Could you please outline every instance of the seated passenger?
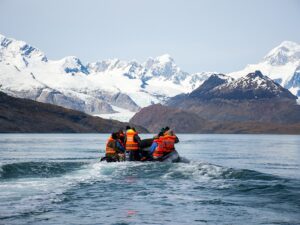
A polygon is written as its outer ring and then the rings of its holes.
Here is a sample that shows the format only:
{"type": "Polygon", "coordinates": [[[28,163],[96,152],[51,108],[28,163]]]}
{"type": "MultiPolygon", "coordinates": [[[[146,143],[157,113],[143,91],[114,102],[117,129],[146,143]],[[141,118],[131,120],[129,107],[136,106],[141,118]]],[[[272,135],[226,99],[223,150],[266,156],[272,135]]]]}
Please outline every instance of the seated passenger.
{"type": "Polygon", "coordinates": [[[164,128],[161,128],[160,132],[152,138],[154,139],[158,139],[161,135],[162,137],[165,132],[165,129],[168,128],[168,127],[164,128]]]}
{"type": "Polygon", "coordinates": [[[138,134],[135,129],[135,128],[126,127],[127,130],[125,136],[125,142],[126,154],[128,154],[129,161],[140,161],[141,157],[140,152],[141,140],[138,134]]]}
{"type": "Polygon", "coordinates": [[[176,133],[168,127],[165,128],[164,136],[174,136],[175,138],[175,143],[178,143],[179,141],[178,137],[174,134],[176,133]]]}
{"type": "Polygon", "coordinates": [[[118,140],[122,145],[125,149],[125,135],[122,129],[120,129],[117,133],[118,140]]]}
{"type": "Polygon", "coordinates": [[[109,162],[115,162],[124,161],[125,159],[124,152],[125,154],[125,149],[120,142],[119,142],[117,133],[112,133],[107,142],[106,147],[106,161],[109,162]]]}
{"type": "Polygon", "coordinates": [[[166,155],[170,153],[175,150],[175,143],[178,143],[179,141],[178,137],[174,134],[174,132],[167,127],[167,128],[163,135],[159,136],[158,138],[153,141],[153,143],[150,148],[150,154],[151,152],[154,160],[159,160],[163,158],[166,155]]]}

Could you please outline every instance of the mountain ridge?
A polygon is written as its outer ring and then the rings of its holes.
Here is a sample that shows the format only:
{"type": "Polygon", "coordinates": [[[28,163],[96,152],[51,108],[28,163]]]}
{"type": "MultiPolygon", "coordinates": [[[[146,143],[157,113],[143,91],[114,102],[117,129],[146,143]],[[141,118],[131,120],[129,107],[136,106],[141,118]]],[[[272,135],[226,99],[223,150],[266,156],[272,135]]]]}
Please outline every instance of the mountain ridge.
{"type": "Polygon", "coordinates": [[[147,128],[152,132],[157,132],[161,126],[169,126],[173,128],[178,132],[191,133],[279,133],[300,134],[300,106],[296,102],[297,97],[292,94],[287,90],[263,74],[259,71],[254,72],[235,80],[223,74],[215,74],[211,76],[201,85],[191,93],[178,95],[169,99],[165,105],[154,105],[143,108],[133,116],[130,122],[138,124],[147,128]]]}
{"type": "MultiPolygon", "coordinates": [[[[151,58],[142,63],[135,61],[126,61],[118,59],[111,59],[85,64],[77,56],[70,56],[57,60],[51,60],[40,50],[24,42],[0,35],[0,83],[4,92],[17,97],[23,97],[39,101],[63,106],[99,116],[117,118],[118,112],[124,110],[129,112],[128,116],[123,119],[128,121],[130,116],[144,107],[153,104],[166,102],[170,98],[182,94],[192,93],[196,89],[215,72],[202,72],[190,74],[181,69],[170,55],[166,54],[157,57],[151,58]]],[[[300,95],[300,82],[298,70],[300,63],[300,48],[298,44],[286,41],[269,52],[259,64],[248,65],[244,70],[227,74],[235,79],[245,76],[249,73],[262,68],[262,73],[269,76],[278,83],[287,88],[294,94],[300,95]]]]}
{"type": "Polygon", "coordinates": [[[92,114],[115,113],[114,108],[119,107],[134,112],[138,111],[142,107],[151,104],[163,101],[167,98],[183,92],[191,90],[209,76],[209,73],[198,73],[191,76],[180,69],[169,55],[164,55],[154,58],[149,58],[145,63],[139,63],[135,61],[126,62],[118,59],[104,60],[98,62],[85,64],[76,56],[68,56],[58,60],[49,60],[44,53],[38,49],[22,41],[19,41],[11,38],[7,38],[2,35],[0,49],[0,82],[3,86],[2,90],[12,95],[64,106],[92,114]],[[124,96],[123,101],[112,101],[116,95],[124,96]],[[159,86],[163,81],[168,87],[163,89],[159,86]],[[41,92],[45,95],[50,95],[42,98],[39,97],[41,92]],[[68,100],[68,104],[61,105],[68,100]]]}
{"type": "Polygon", "coordinates": [[[199,87],[189,94],[184,94],[170,98],[166,105],[169,106],[187,110],[196,113],[204,119],[208,120],[227,121],[258,121],[280,123],[289,123],[300,122],[300,107],[297,103],[297,97],[292,94],[286,89],[281,86],[258,71],[256,71],[236,80],[232,80],[225,75],[219,75],[215,74],[208,79],[199,87]]]}
{"type": "Polygon", "coordinates": [[[130,122],[138,124],[145,127],[153,132],[158,130],[161,125],[167,125],[173,127],[179,132],[206,133],[274,133],[300,133],[300,105],[297,105],[297,97],[259,71],[254,72],[235,80],[223,74],[215,74],[211,76],[201,85],[191,93],[187,94],[183,94],[170,98],[165,105],[155,105],[144,108],[139,112],[134,115],[130,122]]]}

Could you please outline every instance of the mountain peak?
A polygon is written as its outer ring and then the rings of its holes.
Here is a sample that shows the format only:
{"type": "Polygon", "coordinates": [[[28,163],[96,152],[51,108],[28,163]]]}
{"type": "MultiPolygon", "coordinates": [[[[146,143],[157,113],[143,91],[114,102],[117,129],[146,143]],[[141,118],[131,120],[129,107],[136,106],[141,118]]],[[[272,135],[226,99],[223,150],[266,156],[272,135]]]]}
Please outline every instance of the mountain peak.
{"type": "Polygon", "coordinates": [[[290,49],[294,49],[300,46],[299,45],[299,44],[295,42],[289,41],[284,41],[277,47],[284,47],[290,49]]]}
{"type": "Polygon", "coordinates": [[[158,61],[162,63],[174,62],[174,59],[168,54],[164,54],[155,58],[155,61],[158,61]]]}
{"type": "Polygon", "coordinates": [[[8,38],[3,35],[0,34],[0,60],[3,61],[14,62],[15,65],[19,67],[26,66],[26,68],[31,60],[47,62],[47,58],[44,53],[40,50],[30,45],[23,41],[16,40],[12,38],[8,38]]]}
{"type": "Polygon", "coordinates": [[[160,67],[168,65],[172,65],[173,63],[175,66],[175,62],[173,58],[168,54],[163,54],[163,55],[155,57],[156,58],[149,57],[147,61],[143,64],[147,69],[149,69],[154,66],[158,66],[159,65],[160,67]]]}
{"type": "Polygon", "coordinates": [[[274,66],[279,66],[284,65],[290,62],[294,62],[295,61],[300,60],[300,45],[297,43],[289,41],[283,41],[282,43],[273,49],[264,57],[263,61],[268,63],[274,66]]]}
{"type": "Polygon", "coordinates": [[[0,41],[4,40],[5,39],[15,40],[16,39],[9,38],[2,34],[0,34],[0,41]]]}
{"type": "Polygon", "coordinates": [[[89,74],[89,72],[87,68],[83,65],[79,58],[78,58],[74,56],[67,56],[61,60],[63,68],[66,73],[74,73],[81,72],[85,74],[89,74]]]}
{"type": "Polygon", "coordinates": [[[6,48],[12,41],[13,40],[6,37],[5,36],[0,34],[0,47],[2,48],[6,48]]]}
{"type": "Polygon", "coordinates": [[[142,65],[146,68],[147,72],[145,75],[147,77],[160,77],[163,79],[167,80],[171,80],[176,84],[178,84],[188,76],[188,74],[180,69],[175,63],[174,59],[168,54],[164,54],[153,59],[154,58],[150,58],[142,65]]]}
{"type": "Polygon", "coordinates": [[[255,71],[254,73],[250,73],[244,77],[238,79],[231,83],[224,85],[220,87],[220,91],[223,92],[223,97],[227,99],[240,99],[238,100],[247,99],[264,99],[279,98],[296,99],[297,97],[293,95],[290,91],[284,88],[278,84],[268,77],[263,75],[260,71],[255,71]]]}
{"type": "Polygon", "coordinates": [[[254,79],[257,78],[264,78],[264,75],[260,72],[262,71],[257,70],[253,73],[249,73],[247,76],[246,74],[246,78],[254,79]]]}
{"type": "Polygon", "coordinates": [[[203,82],[203,84],[189,94],[190,97],[202,97],[208,95],[210,95],[210,91],[211,91],[215,88],[227,83],[233,80],[232,78],[223,74],[212,74],[207,80],[203,82]]]}
{"type": "Polygon", "coordinates": [[[0,34],[0,41],[1,43],[3,39],[7,39],[6,38],[4,35],[0,34]]]}

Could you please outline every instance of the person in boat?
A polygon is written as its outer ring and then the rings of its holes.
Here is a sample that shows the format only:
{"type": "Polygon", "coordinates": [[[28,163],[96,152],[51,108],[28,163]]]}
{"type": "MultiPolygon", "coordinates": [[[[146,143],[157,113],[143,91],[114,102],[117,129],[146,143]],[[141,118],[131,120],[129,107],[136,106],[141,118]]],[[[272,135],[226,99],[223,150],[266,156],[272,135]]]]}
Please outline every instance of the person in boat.
{"type": "Polygon", "coordinates": [[[140,152],[141,140],[138,134],[135,129],[136,128],[131,128],[128,126],[127,128],[126,126],[125,142],[125,146],[126,152],[128,156],[128,160],[131,161],[140,161],[141,157],[140,152]]]}
{"type": "Polygon", "coordinates": [[[125,135],[122,129],[121,128],[118,132],[118,138],[123,147],[125,148],[125,135]]]}
{"type": "Polygon", "coordinates": [[[151,153],[154,160],[158,160],[158,161],[164,157],[166,155],[174,151],[175,151],[175,144],[179,142],[179,140],[177,136],[175,134],[173,130],[172,131],[169,127],[165,127],[167,128],[162,129],[160,133],[158,134],[158,138],[154,139],[153,143],[150,148],[150,153],[151,153]],[[163,131],[164,133],[161,132],[163,131]]]}
{"type": "Polygon", "coordinates": [[[163,136],[166,131],[170,130],[170,129],[168,126],[166,127],[161,128],[161,129],[158,134],[153,137],[153,139],[157,139],[161,136],[163,136]]]}
{"type": "Polygon", "coordinates": [[[118,133],[113,132],[107,141],[106,148],[106,161],[109,162],[115,162],[124,161],[125,159],[125,149],[122,145],[118,139],[118,133]]]}

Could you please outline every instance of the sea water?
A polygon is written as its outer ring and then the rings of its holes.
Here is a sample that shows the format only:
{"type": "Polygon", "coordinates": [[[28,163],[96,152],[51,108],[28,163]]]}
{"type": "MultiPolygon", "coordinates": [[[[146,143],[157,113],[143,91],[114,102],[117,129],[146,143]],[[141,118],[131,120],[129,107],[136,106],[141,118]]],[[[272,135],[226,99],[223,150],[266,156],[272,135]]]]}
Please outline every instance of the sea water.
{"type": "MultiPolygon", "coordinates": [[[[107,134],[0,134],[0,224],[193,224],[300,224],[300,136],[284,135],[196,135],[178,134],[180,141],[175,147],[184,159],[182,163],[129,162],[121,163],[99,163],[99,157],[104,155],[107,134]]],[[[140,135],[144,138],[152,135],[140,135]]]]}

